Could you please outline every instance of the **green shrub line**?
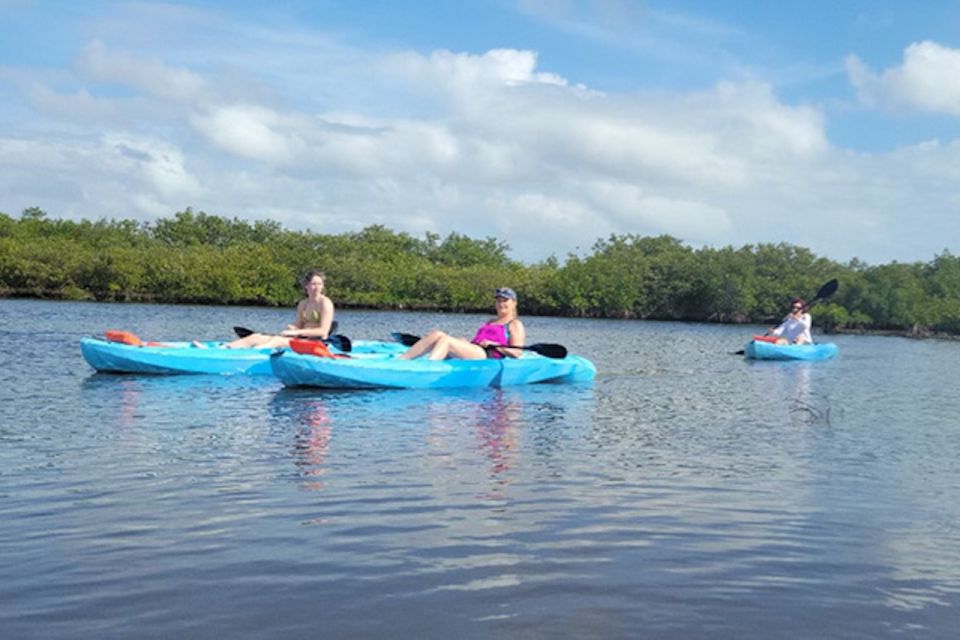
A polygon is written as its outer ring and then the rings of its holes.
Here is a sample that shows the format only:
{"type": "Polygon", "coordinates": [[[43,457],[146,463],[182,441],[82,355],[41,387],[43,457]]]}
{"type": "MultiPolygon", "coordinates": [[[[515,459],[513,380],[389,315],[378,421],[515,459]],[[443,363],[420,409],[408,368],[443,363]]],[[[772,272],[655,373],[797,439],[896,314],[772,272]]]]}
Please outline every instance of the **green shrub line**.
{"type": "Polygon", "coordinates": [[[475,239],[454,232],[443,238],[430,232],[420,239],[376,224],[354,233],[329,234],[288,230],[275,221],[229,219],[187,209],[151,223],[109,219],[75,221],[51,218],[37,207],[24,210],[18,219],[0,212],[0,296],[126,302],[291,306],[302,296],[296,277],[310,268],[323,269],[328,276],[328,292],[342,308],[398,309],[464,312],[489,311],[492,287],[509,285],[520,293],[522,313],[533,315],[736,323],[767,323],[779,320],[793,296],[812,297],[820,285],[835,277],[841,282],[838,294],[816,306],[813,319],[820,330],[847,332],[889,332],[919,336],[960,335],[960,260],[946,249],[928,262],[869,265],[856,259],[844,264],[814,255],[809,249],[786,243],[694,248],[671,236],[612,235],[595,243],[588,255],[554,256],[530,265],[509,258],[509,245],[494,238],[475,239]]]}

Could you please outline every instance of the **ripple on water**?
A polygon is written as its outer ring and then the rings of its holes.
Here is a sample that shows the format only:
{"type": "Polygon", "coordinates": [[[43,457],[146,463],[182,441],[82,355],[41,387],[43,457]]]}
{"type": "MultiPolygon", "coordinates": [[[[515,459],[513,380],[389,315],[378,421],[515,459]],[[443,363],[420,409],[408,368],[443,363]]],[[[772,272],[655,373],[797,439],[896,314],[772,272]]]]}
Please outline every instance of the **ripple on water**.
{"type": "MultiPolygon", "coordinates": [[[[429,392],[328,392],[284,389],[271,379],[208,377],[177,378],[95,375],[65,342],[110,327],[128,327],[145,336],[218,338],[243,315],[248,326],[284,326],[290,311],[1,301],[13,327],[33,319],[35,358],[23,346],[25,332],[0,332],[0,347],[14,356],[0,374],[0,597],[3,637],[401,637],[952,638],[960,588],[960,538],[955,494],[960,484],[959,396],[946,390],[960,345],[838,336],[842,356],[824,364],[750,363],[731,355],[751,331],[733,327],[530,318],[528,332],[593,357],[600,372],[595,384],[429,392]]],[[[343,330],[358,339],[423,325],[468,330],[483,317],[339,312],[343,330]]]]}

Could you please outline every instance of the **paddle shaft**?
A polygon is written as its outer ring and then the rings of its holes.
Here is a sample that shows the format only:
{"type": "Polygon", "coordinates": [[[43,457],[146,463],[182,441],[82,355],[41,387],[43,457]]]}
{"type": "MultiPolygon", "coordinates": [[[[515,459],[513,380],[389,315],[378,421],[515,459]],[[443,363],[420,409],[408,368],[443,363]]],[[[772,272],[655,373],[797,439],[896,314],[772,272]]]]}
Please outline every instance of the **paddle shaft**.
{"type": "MultiPolygon", "coordinates": [[[[557,359],[565,358],[567,354],[567,349],[563,345],[546,343],[539,343],[532,345],[525,346],[509,345],[497,345],[506,348],[532,351],[544,356],[557,359]]],[[[398,332],[393,332],[392,337],[405,346],[411,346],[420,340],[420,336],[398,332]]],[[[489,350],[496,347],[484,347],[489,350]]]]}

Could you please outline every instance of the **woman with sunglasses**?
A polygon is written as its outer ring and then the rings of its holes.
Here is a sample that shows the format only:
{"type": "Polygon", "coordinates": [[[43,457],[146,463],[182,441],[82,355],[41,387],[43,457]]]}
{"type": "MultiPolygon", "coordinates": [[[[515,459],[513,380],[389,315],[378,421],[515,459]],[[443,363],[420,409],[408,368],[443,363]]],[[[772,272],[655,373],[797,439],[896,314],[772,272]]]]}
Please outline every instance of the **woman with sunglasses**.
{"type": "Polygon", "coordinates": [[[517,316],[517,295],[512,288],[496,288],[494,292],[496,317],[481,326],[472,340],[451,336],[439,330],[432,331],[410,347],[400,358],[405,359],[413,359],[428,354],[429,360],[440,360],[449,358],[475,360],[490,358],[519,357],[522,351],[516,349],[509,349],[510,345],[522,346],[525,341],[525,328],[517,316]]]}
{"type": "Polygon", "coordinates": [[[813,344],[810,329],[813,321],[807,310],[806,300],[798,297],[792,300],[790,313],[786,316],[781,324],[768,332],[777,337],[777,344],[813,344]]]}

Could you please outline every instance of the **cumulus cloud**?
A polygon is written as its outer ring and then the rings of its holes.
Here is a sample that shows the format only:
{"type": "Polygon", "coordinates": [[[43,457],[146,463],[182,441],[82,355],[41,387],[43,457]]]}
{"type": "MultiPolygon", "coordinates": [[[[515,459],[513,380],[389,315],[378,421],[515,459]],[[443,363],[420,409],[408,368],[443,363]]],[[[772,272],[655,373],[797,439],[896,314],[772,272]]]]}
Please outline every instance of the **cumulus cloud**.
{"type": "MultiPolygon", "coordinates": [[[[0,190],[7,195],[6,208],[38,205],[57,215],[156,217],[190,206],[219,215],[274,219],[292,227],[339,233],[376,223],[412,233],[452,231],[507,240],[519,259],[532,260],[588,246],[611,233],[670,234],[695,244],[739,244],[762,241],[792,241],[833,257],[922,257],[923,240],[910,229],[935,227],[960,198],[944,179],[960,157],[955,144],[914,147],[884,154],[856,153],[832,146],[827,136],[827,114],[815,105],[787,103],[770,84],[755,81],[723,82],[695,91],[621,93],[596,91],[541,66],[536,51],[504,48],[480,52],[358,51],[326,37],[217,23],[207,15],[203,31],[229,34],[242,48],[194,37],[181,23],[156,26],[178,33],[180,53],[98,39],[81,48],[73,68],[20,83],[23,115],[7,117],[25,125],[19,137],[0,137],[0,190]],[[917,224],[903,223],[902,210],[917,210],[917,224]]],[[[851,60],[851,76],[871,99],[888,101],[895,91],[916,97],[924,85],[913,53],[906,53],[903,66],[878,76],[851,60]]],[[[936,67],[947,85],[950,55],[939,55],[936,67]]]]}
{"type": "Polygon", "coordinates": [[[194,199],[203,197],[204,192],[197,178],[186,168],[184,155],[178,148],[163,141],[126,134],[111,133],[98,139],[81,136],[62,137],[57,141],[44,141],[28,138],[0,137],[0,191],[14,193],[21,199],[21,208],[38,205],[55,215],[79,215],[90,218],[106,217],[152,217],[169,215],[194,199]]]}
{"type": "Polygon", "coordinates": [[[270,109],[254,105],[236,104],[214,107],[192,118],[191,122],[195,129],[221,149],[248,158],[270,162],[293,162],[304,146],[296,131],[302,127],[297,118],[285,117],[270,109]]]}
{"type": "Polygon", "coordinates": [[[155,191],[163,201],[170,202],[197,197],[202,193],[198,180],[186,169],[184,156],[180,149],[161,141],[120,134],[107,134],[102,141],[103,158],[106,165],[111,167],[118,175],[136,174],[150,191],[155,191]]]}
{"type": "Polygon", "coordinates": [[[872,107],[906,108],[938,113],[960,116],[960,50],[952,49],[930,41],[924,41],[912,44],[905,49],[902,64],[879,73],[873,73],[857,56],[848,56],[846,63],[846,70],[861,102],[872,107]]]}

